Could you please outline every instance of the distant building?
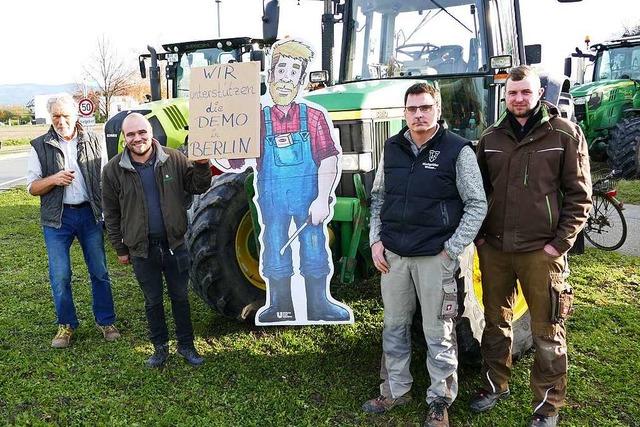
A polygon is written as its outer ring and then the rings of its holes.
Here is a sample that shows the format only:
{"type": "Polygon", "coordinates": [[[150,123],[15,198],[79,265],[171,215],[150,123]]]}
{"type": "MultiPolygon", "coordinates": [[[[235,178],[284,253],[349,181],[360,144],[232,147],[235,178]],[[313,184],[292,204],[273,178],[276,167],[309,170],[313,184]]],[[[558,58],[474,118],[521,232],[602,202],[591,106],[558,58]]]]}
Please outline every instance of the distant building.
{"type": "Polygon", "coordinates": [[[34,98],[25,106],[31,111],[32,124],[51,124],[50,116],[47,111],[46,105],[49,98],[55,94],[46,94],[44,95],[35,95],[34,98]]]}

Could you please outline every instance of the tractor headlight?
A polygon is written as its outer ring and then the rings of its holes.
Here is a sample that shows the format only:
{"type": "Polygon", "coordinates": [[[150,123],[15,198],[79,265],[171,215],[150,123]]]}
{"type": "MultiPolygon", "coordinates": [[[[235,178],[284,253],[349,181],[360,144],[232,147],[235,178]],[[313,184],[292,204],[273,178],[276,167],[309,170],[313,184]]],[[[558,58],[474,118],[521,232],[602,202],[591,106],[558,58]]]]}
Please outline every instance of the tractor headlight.
{"type": "Polygon", "coordinates": [[[343,172],[367,172],[373,170],[373,156],[371,152],[366,153],[343,153],[342,158],[342,168],[343,172]]]}
{"type": "Polygon", "coordinates": [[[586,97],[576,97],[572,99],[574,100],[573,101],[574,105],[582,105],[586,104],[586,97]]]}
{"type": "Polygon", "coordinates": [[[597,91],[592,94],[589,99],[588,106],[590,110],[594,110],[598,108],[600,106],[602,102],[603,94],[601,91],[597,91]]]}

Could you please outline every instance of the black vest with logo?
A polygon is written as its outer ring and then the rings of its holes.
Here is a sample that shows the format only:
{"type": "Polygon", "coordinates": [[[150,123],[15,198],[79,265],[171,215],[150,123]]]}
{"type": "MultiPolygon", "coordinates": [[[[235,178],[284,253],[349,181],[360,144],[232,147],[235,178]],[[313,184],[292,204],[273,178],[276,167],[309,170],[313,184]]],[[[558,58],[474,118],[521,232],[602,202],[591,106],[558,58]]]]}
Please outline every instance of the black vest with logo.
{"type": "Polygon", "coordinates": [[[381,239],[386,248],[401,256],[434,256],[443,250],[444,244],[452,235],[458,226],[463,214],[463,204],[456,186],[456,162],[461,149],[470,142],[457,135],[441,128],[420,152],[416,158],[408,141],[404,136],[407,126],[401,132],[386,141],[384,149],[384,173],[385,197],[381,213],[382,228],[381,239]]]}

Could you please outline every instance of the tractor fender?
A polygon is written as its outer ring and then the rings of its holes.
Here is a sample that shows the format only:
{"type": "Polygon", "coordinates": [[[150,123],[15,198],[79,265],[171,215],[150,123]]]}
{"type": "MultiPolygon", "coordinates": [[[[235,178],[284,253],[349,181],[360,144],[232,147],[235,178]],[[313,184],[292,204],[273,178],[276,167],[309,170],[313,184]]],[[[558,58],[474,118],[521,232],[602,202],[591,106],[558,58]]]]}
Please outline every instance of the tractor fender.
{"type": "Polygon", "coordinates": [[[636,108],[632,107],[631,108],[627,108],[622,111],[623,115],[623,117],[628,118],[632,117],[636,117],[640,116],[640,108],[636,108]]]}

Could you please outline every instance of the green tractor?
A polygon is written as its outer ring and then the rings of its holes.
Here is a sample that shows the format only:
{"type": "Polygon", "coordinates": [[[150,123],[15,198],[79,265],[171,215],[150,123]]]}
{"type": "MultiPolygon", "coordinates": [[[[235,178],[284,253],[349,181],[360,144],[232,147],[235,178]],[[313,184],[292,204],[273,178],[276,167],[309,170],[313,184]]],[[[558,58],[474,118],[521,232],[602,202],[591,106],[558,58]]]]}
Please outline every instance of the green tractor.
{"type": "MultiPolygon", "coordinates": [[[[263,49],[265,45],[264,40],[245,37],[237,37],[188,42],[163,44],[164,52],[158,53],[152,46],[148,47],[149,53],[139,55],[139,65],[142,78],[147,78],[147,61],[150,61],[149,71],[150,87],[150,102],[141,105],[133,110],[146,116],[151,122],[155,138],[162,144],[181,149],[186,153],[186,145],[188,138],[188,97],[191,68],[231,62],[258,61],[263,65],[264,61],[263,49]],[[164,71],[167,82],[168,99],[161,99],[160,63],[166,64],[164,71]]],[[[105,137],[109,159],[122,150],[121,122],[131,110],[118,112],[105,125],[105,137]]]]}
{"type": "MultiPolygon", "coordinates": [[[[403,94],[410,85],[418,81],[427,81],[439,87],[442,93],[443,115],[450,129],[472,141],[477,140],[485,128],[497,119],[504,109],[504,81],[507,69],[515,64],[540,63],[541,51],[540,45],[524,46],[518,0],[329,0],[325,0],[322,21],[322,71],[310,73],[311,83],[323,88],[309,92],[304,96],[325,108],[338,131],[342,148],[342,174],[336,192],[335,216],[329,225],[336,280],[346,284],[374,274],[368,239],[368,203],[376,169],[386,139],[403,127],[403,94]],[[334,68],[334,58],[341,58],[334,68]]],[[[249,318],[265,301],[265,284],[259,273],[255,209],[252,205],[253,187],[250,173],[216,175],[208,192],[195,198],[190,211],[191,223],[187,238],[192,257],[191,284],[196,294],[221,315],[243,321],[249,318]]],[[[484,323],[478,270],[472,248],[461,264],[460,295],[464,297],[465,312],[457,327],[460,353],[477,352],[484,323]]],[[[178,148],[187,143],[188,106],[184,98],[151,102],[139,107],[154,124],[154,133],[165,137],[161,142],[178,148]]],[[[275,39],[277,32],[277,1],[271,0],[266,9],[263,40],[237,50],[236,61],[244,60],[244,55],[259,57],[275,39]]],[[[532,345],[527,305],[519,292],[514,315],[514,354],[520,354],[532,345]]],[[[181,87],[182,58],[196,52],[204,42],[166,45],[164,56],[177,71],[166,73],[172,87],[181,87]]],[[[569,87],[568,80],[547,78],[545,94],[550,102],[558,103],[569,87]]],[[[119,125],[123,117],[115,116],[106,126],[107,138],[111,132],[113,150],[120,146],[119,125]]],[[[182,94],[173,89],[174,97],[182,94]]]]}
{"type": "MultiPolygon", "coordinates": [[[[589,144],[591,158],[600,161],[607,160],[610,168],[621,171],[621,177],[632,178],[640,177],[640,34],[607,41],[589,46],[590,53],[586,53],[577,48],[572,55],[583,61],[587,59],[592,62],[593,70],[591,82],[583,84],[584,74],[579,72],[578,77],[579,84],[570,90],[574,104],[575,117],[582,128],[589,144]]],[[[570,75],[571,71],[570,57],[565,66],[565,74],[570,75]]]]}

